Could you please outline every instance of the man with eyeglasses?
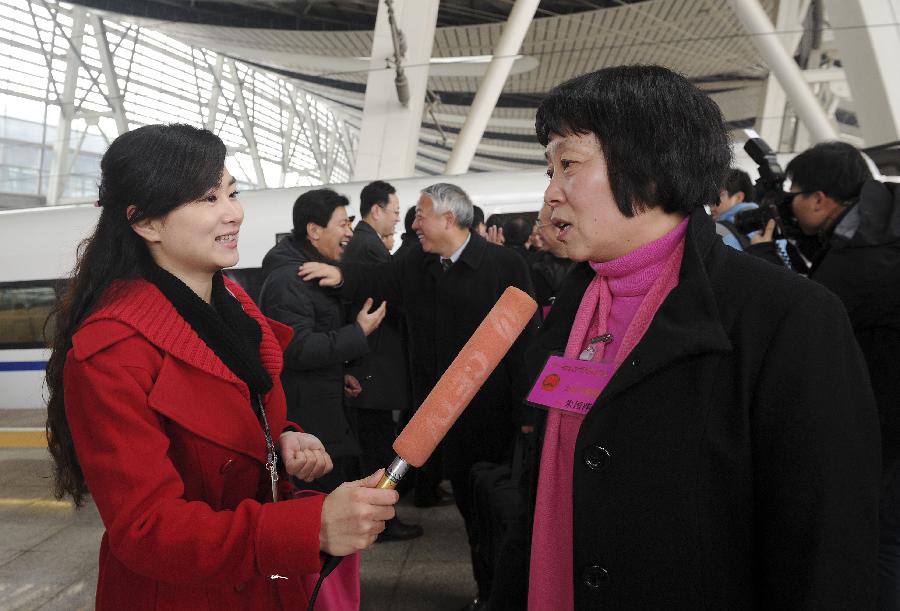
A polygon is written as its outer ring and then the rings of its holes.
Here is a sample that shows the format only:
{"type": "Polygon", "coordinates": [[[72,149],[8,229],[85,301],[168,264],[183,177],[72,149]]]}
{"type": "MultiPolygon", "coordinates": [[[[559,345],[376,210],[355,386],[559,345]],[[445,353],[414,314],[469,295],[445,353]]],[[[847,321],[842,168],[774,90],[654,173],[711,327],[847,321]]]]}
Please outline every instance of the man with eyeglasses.
{"type": "MultiPolygon", "coordinates": [[[[814,248],[803,253],[812,261],[808,277],[826,286],[842,300],[867,363],[881,421],[883,478],[879,563],[881,610],[900,610],[900,377],[896,374],[900,359],[900,185],[875,180],[860,152],[850,144],[826,141],[796,156],[786,167],[786,175],[792,181],[789,193],[790,209],[802,233],[809,237],[814,248]]],[[[765,232],[771,238],[774,223],[765,232]]]]}
{"type": "MultiPolygon", "coordinates": [[[[395,455],[391,446],[397,432],[392,410],[407,410],[410,402],[410,388],[406,355],[401,339],[400,324],[396,310],[392,308],[379,328],[368,336],[369,353],[349,364],[348,370],[361,384],[361,393],[348,400],[348,405],[354,412],[361,452],[360,465],[362,472],[372,472],[390,463],[395,455]]],[[[360,212],[362,219],[357,225],[341,262],[373,266],[391,261],[391,255],[383,240],[383,236],[393,235],[400,220],[400,204],[395,187],[381,180],[368,183],[360,192],[360,212]]],[[[378,541],[407,540],[422,536],[422,526],[402,522],[398,516],[387,522],[385,529],[379,536],[378,541]]],[[[354,310],[362,306],[362,300],[352,304],[354,310]]]]}

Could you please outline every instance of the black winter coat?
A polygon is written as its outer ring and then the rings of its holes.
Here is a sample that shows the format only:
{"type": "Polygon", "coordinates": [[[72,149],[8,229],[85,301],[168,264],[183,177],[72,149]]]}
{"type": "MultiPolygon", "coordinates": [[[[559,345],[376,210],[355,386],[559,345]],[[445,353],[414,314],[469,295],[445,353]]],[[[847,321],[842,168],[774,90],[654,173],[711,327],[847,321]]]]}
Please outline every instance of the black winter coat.
{"type": "MultiPolygon", "coordinates": [[[[401,305],[406,315],[409,334],[410,362],[414,404],[419,406],[440,377],[508,286],[515,286],[533,295],[528,269],[520,256],[508,249],[489,242],[473,233],[458,261],[447,272],[443,271],[437,255],[424,252],[419,244],[413,245],[402,259],[371,268],[357,264],[343,264],[344,282],[341,293],[348,300],[369,296],[388,301],[388,308],[401,305]]],[[[451,431],[449,437],[463,437],[466,430],[513,428],[512,423],[524,417],[512,399],[512,384],[521,368],[523,353],[533,326],[526,330],[476,395],[451,431]]],[[[474,434],[465,439],[455,439],[454,444],[463,454],[476,456],[484,452],[474,434]]],[[[496,440],[497,444],[508,445],[508,440],[496,440]]]]}
{"type": "MultiPolygon", "coordinates": [[[[401,337],[400,324],[401,318],[394,307],[389,307],[387,315],[378,328],[368,336],[369,353],[350,363],[347,371],[358,379],[362,387],[362,392],[357,398],[347,400],[349,406],[364,409],[407,410],[410,406],[408,367],[406,353],[401,337]]],[[[341,259],[346,263],[358,263],[371,266],[390,262],[392,257],[377,233],[366,221],[360,221],[341,259]]],[[[351,313],[357,312],[364,306],[364,299],[355,301],[351,307],[351,313]]],[[[381,304],[375,303],[374,308],[381,304]]]]}
{"type": "Polygon", "coordinates": [[[870,180],[864,184],[858,202],[838,222],[828,241],[827,250],[819,257],[810,273],[810,278],[824,285],[840,297],[848,312],[854,331],[866,358],[882,422],[883,459],[886,471],[900,459],[900,346],[900,186],[870,180]]]}
{"type": "MultiPolygon", "coordinates": [[[[690,218],[678,286],[667,296],[643,338],[614,375],[584,421],[576,441],[573,480],[574,542],[574,585],[576,608],[626,610],[875,609],[880,449],[876,408],[862,357],[841,302],[822,286],[724,246],[702,208],[690,218]]],[[[594,271],[580,263],[568,277],[545,324],[526,356],[526,372],[534,379],[550,352],[564,350],[579,303],[594,271]]]]}
{"type": "Polygon", "coordinates": [[[292,327],[294,335],[284,354],[284,368],[281,377],[287,400],[288,418],[319,438],[333,458],[359,455],[359,447],[345,414],[343,388],[344,362],[368,353],[369,347],[362,329],[355,321],[347,323],[344,307],[334,290],[320,288],[317,282],[306,282],[297,276],[298,267],[310,259],[293,237],[288,235],[265,255],[262,268],[265,278],[259,301],[260,308],[267,316],[292,327]]]}

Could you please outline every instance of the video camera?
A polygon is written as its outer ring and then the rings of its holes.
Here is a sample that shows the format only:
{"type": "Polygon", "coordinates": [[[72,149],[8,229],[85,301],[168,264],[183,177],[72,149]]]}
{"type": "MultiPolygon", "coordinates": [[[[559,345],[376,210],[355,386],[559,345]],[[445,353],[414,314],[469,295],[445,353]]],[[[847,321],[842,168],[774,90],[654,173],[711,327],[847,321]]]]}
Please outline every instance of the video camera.
{"type": "Polygon", "coordinates": [[[776,237],[795,238],[803,235],[791,208],[792,196],[786,193],[783,188],[785,176],[775,154],[765,141],[752,130],[747,130],[749,138],[743,147],[753,161],[757,163],[760,176],[755,185],[755,198],[758,205],[757,209],[746,210],[737,214],[734,219],[735,228],[744,235],[757,231],[762,231],[770,219],[774,219],[776,226],[776,237]]]}

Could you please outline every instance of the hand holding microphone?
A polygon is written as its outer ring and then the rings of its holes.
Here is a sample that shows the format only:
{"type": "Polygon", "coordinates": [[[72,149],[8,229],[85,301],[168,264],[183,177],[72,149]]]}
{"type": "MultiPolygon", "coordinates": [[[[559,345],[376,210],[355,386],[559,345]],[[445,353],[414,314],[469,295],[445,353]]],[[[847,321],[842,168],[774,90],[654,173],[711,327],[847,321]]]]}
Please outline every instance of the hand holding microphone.
{"type": "Polygon", "coordinates": [[[396,491],[375,488],[383,474],[383,469],[364,479],[342,484],[327,496],[323,504],[319,537],[321,550],[332,556],[340,557],[369,548],[385,527],[385,521],[392,519],[395,514],[394,505],[400,498],[396,491]]]}
{"type": "Polygon", "coordinates": [[[379,484],[383,488],[394,488],[410,465],[421,468],[481,387],[509,350],[535,313],[537,304],[528,294],[514,287],[508,287],[445,372],[393,444],[393,448],[398,455],[379,484]]]}
{"type": "MultiPolygon", "coordinates": [[[[511,347],[535,313],[537,304],[528,294],[514,287],[508,287],[445,372],[393,444],[397,457],[378,480],[377,473],[363,480],[342,485],[326,498],[326,505],[333,494],[350,495],[356,500],[383,501],[389,497],[366,496],[370,493],[390,493],[392,501],[369,511],[362,509],[350,515],[342,514],[336,521],[335,531],[352,532],[352,545],[329,545],[330,549],[321,548],[332,555],[325,559],[309,608],[313,608],[320,583],[339,563],[342,555],[368,547],[384,527],[383,521],[394,516],[393,505],[399,496],[393,490],[410,466],[421,467],[427,460],[466,407],[511,347]],[[376,526],[365,526],[367,520],[383,520],[376,526]],[[376,486],[375,490],[362,488],[368,485],[376,486]],[[353,525],[341,529],[341,523],[353,525]]],[[[325,506],[323,506],[323,531],[325,528],[325,506]]]]}

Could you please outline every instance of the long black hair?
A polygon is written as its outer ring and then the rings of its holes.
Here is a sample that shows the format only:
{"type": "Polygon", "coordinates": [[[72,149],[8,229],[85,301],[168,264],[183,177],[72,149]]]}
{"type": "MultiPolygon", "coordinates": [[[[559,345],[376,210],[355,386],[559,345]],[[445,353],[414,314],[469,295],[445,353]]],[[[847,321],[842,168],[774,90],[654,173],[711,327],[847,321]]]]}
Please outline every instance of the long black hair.
{"type": "Polygon", "coordinates": [[[109,290],[114,281],[138,276],[142,268],[153,260],[144,242],[130,227],[141,219],[162,217],[182,204],[199,199],[222,180],[226,150],[223,142],[213,133],[187,125],[148,125],[123,134],[116,138],[102,157],[98,204],[102,210],[93,234],[79,245],[76,262],[70,281],[52,316],[55,322],[46,377],[49,394],[46,426],[49,450],[54,461],[54,493],[58,499],[70,494],[78,507],[88,492],[76,454],[65,413],[63,374],[66,357],[72,346],[72,336],[83,321],[103,300],[111,297],[109,290]]]}

